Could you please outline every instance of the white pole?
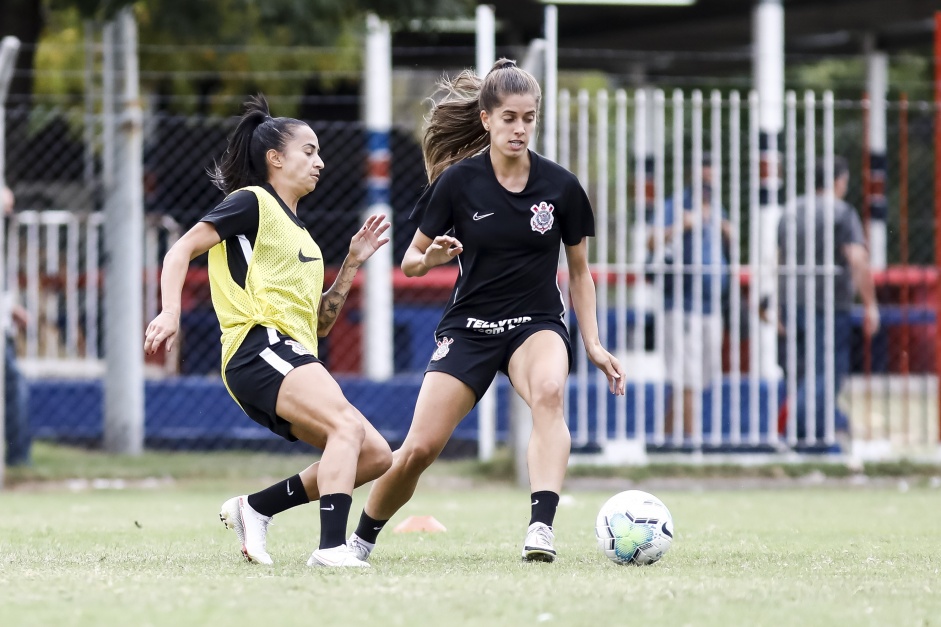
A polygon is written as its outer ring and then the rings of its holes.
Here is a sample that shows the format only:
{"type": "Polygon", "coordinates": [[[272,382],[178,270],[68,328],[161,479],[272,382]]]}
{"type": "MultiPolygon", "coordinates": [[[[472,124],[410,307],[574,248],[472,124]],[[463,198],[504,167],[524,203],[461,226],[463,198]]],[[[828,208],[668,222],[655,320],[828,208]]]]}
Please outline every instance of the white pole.
{"type": "MultiPolygon", "coordinates": [[[[804,257],[805,285],[805,363],[804,370],[806,394],[804,424],[805,442],[812,445],[816,440],[816,334],[824,331],[816,329],[816,287],[823,278],[817,274],[816,249],[816,184],[815,180],[816,162],[816,105],[814,92],[807,90],[804,97],[805,123],[805,213],[804,217],[805,231],[804,257]]],[[[797,423],[796,407],[793,407],[797,423]]]]}
{"type": "MultiPolygon", "coordinates": [[[[684,191],[684,141],[685,135],[684,124],[685,110],[683,93],[677,88],[673,93],[673,126],[672,130],[673,152],[673,175],[672,182],[673,224],[669,225],[672,229],[677,224],[682,224],[684,191]]],[[[675,371],[669,374],[673,387],[672,412],[673,416],[672,435],[672,444],[677,447],[683,444],[685,406],[684,389],[686,385],[682,364],[684,348],[682,342],[677,339],[672,345],[672,361],[675,371]]],[[[671,335],[675,338],[683,338],[684,276],[684,237],[673,237],[673,303],[671,335]]]]}
{"type": "MultiPolygon", "coordinates": [[[[653,93],[653,141],[652,151],[654,156],[653,171],[654,195],[653,203],[654,215],[654,233],[663,233],[665,218],[665,146],[666,142],[665,115],[665,95],[662,89],[655,89],[653,93]]],[[[663,237],[655,237],[654,262],[657,269],[655,273],[654,288],[656,294],[660,295],[654,314],[654,354],[661,357],[665,348],[665,317],[662,297],[665,290],[665,243],[663,237]]],[[[667,379],[665,376],[655,387],[654,410],[654,429],[653,440],[656,445],[663,445],[664,439],[665,387],[667,379]]]]}
{"type": "MultiPolygon", "coordinates": [[[[694,90],[691,99],[691,139],[692,143],[691,166],[691,198],[693,222],[692,235],[692,270],[693,274],[692,295],[692,317],[703,321],[703,231],[702,164],[703,142],[703,99],[701,90],[694,90]]],[[[692,399],[692,415],[693,421],[691,439],[692,446],[696,449],[701,449],[703,442],[703,399],[704,379],[707,375],[699,364],[695,368],[696,375],[693,381],[689,382],[689,387],[693,390],[692,399]]],[[[703,354],[703,335],[692,339],[699,344],[699,355],[703,354]]],[[[675,216],[681,218],[686,208],[681,206],[675,209],[675,216]]]]}
{"type": "Polygon", "coordinates": [[[869,100],[869,151],[868,160],[870,188],[863,192],[869,195],[870,218],[869,227],[869,246],[871,265],[873,269],[885,269],[887,261],[887,201],[885,193],[886,187],[887,163],[886,98],[888,87],[888,57],[885,52],[870,49],[867,55],[867,89],[869,100]]]}
{"type": "Polygon", "coordinates": [[[786,95],[786,197],[783,216],[785,222],[786,242],[786,283],[785,287],[787,296],[786,306],[786,342],[787,406],[791,414],[787,422],[786,435],[787,442],[792,447],[797,444],[796,412],[798,387],[797,376],[797,302],[798,295],[797,276],[797,236],[796,213],[797,191],[797,99],[795,91],[788,91],[786,95]]]}
{"type": "MultiPolygon", "coordinates": [[[[609,171],[609,110],[608,91],[600,90],[597,95],[596,158],[596,169],[597,173],[595,207],[596,221],[600,228],[597,229],[596,268],[598,276],[597,301],[599,336],[602,346],[608,347],[609,329],[608,303],[609,249],[608,226],[609,222],[608,185],[610,180],[609,171]]],[[[596,414],[596,441],[601,445],[608,440],[608,394],[606,374],[599,369],[595,369],[596,414]]]]}
{"type": "Polygon", "coordinates": [[[757,92],[751,90],[748,101],[749,115],[749,262],[748,336],[749,340],[749,412],[749,444],[759,443],[759,425],[760,405],[759,401],[760,365],[760,291],[762,279],[760,271],[759,253],[760,243],[759,175],[760,169],[759,132],[759,105],[757,92]]]}
{"type": "Polygon", "coordinates": [[[557,137],[558,115],[557,109],[558,85],[558,18],[557,7],[553,5],[547,5],[544,10],[545,32],[545,91],[543,95],[544,109],[544,147],[543,154],[549,159],[555,161],[557,157],[557,137]]]}
{"type": "MultiPolygon", "coordinates": [[[[636,278],[634,286],[634,303],[633,352],[635,356],[635,363],[642,364],[645,347],[645,336],[644,332],[647,304],[647,296],[644,287],[643,274],[647,248],[647,237],[646,220],[644,215],[646,208],[646,179],[647,131],[645,124],[648,118],[647,113],[646,90],[637,88],[634,93],[634,212],[634,257],[633,264],[636,278]]],[[[646,443],[646,382],[649,377],[638,369],[632,378],[634,383],[634,404],[635,436],[640,443],[646,443]]]]}
{"type": "MultiPolygon", "coordinates": [[[[623,88],[616,91],[615,152],[615,233],[616,237],[615,258],[617,270],[617,280],[615,292],[616,314],[615,330],[616,336],[616,356],[623,361],[627,358],[627,246],[622,244],[628,241],[628,201],[627,110],[627,93],[623,88]]],[[[623,440],[627,437],[626,398],[616,399],[615,424],[616,438],[623,440]]],[[[565,120],[565,108],[561,120],[565,120]]],[[[634,374],[628,373],[629,378],[634,374]]]]}
{"type": "Polygon", "coordinates": [[[123,65],[123,113],[120,126],[120,139],[116,165],[120,170],[113,193],[106,206],[105,241],[106,248],[105,323],[106,372],[104,382],[105,409],[104,428],[104,446],[107,451],[135,455],[142,453],[144,440],[144,409],[143,356],[141,350],[130,350],[139,346],[143,328],[143,179],[142,116],[139,93],[136,23],[131,8],[119,12],[116,22],[123,65]]]}
{"type": "Polygon", "coordinates": [[[476,10],[476,68],[478,76],[484,77],[495,61],[495,23],[494,8],[489,5],[479,5],[476,10]]]}
{"type": "Polygon", "coordinates": [[[825,194],[824,199],[824,268],[824,381],[825,385],[824,408],[824,443],[830,446],[834,441],[835,397],[835,321],[834,280],[835,276],[834,253],[835,242],[834,225],[834,210],[835,205],[834,186],[834,94],[830,91],[826,91],[823,96],[824,114],[823,143],[824,175],[825,194]]]}
{"type": "MultiPolygon", "coordinates": [[[[390,178],[390,134],[392,125],[391,96],[392,65],[391,60],[391,37],[389,25],[371,13],[367,18],[365,104],[368,152],[368,202],[367,215],[383,213],[391,223],[391,208],[389,202],[390,178]]],[[[365,283],[363,353],[366,359],[365,375],[372,380],[386,380],[392,377],[394,369],[393,350],[393,299],[391,277],[393,262],[393,247],[390,242],[371,257],[366,270],[365,283]]],[[[385,235],[392,240],[393,234],[391,227],[385,235]]]]}
{"type": "Polygon", "coordinates": [[[741,260],[740,240],[741,236],[741,104],[739,92],[733,91],[730,96],[729,130],[729,209],[733,235],[730,242],[729,252],[730,258],[730,380],[730,441],[734,446],[741,443],[741,260]]]}
{"type": "MultiPolygon", "coordinates": [[[[496,445],[496,420],[497,416],[496,385],[494,380],[477,405],[478,419],[478,457],[480,461],[490,461],[493,457],[496,445]]],[[[495,62],[495,20],[493,7],[488,5],[478,5],[476,12],[476,62],[477,74],[483,78],[495,62]]]]}
{"type": "MultiPolygon", "coordinates": [[[[9,87],[14,72],[15,62],[20,46],[20,42],[16,37],[8,36],[3,38],[0,44],[0,194],[6,186],[5,171],[5,105],[9,87]]],[[[6,397],[5,384],[5,357],[0,362],[0,400],[0,418],[0,490],[2,490],[4,477],[6,448],[5,427],[5,401],[6,397]]],[[[6,241],[5,222],[4,216],[0,215],[0,282],[6,277],[5,261],[6,257],[5,245],[6,241]]],[[[0,309],[4,309],[6,305],[5,291],[13,286],[0,284],[0,309]]],[[[4,352],[6,351],[6,330],[0,327],[0,343],[4,352]]],[[[0,316],[7,317],[9,312],[0,311],[0,316]]]]}
{"type": "MultiPolygon", "coordinates": [[[[722,198],[722,155],[722,114],[723,102],[719,90],[713,90],[710,95],[710,122],[711,178],[709,182],[711,189],[710,236],[711,260],[710,275],[709,279],[711,284],[710,303],[711,315],[721,319],[721,276],[727,269],[720,263],[722,247],[721,225],[723,217],[719,209],[723,207],[722,198]]],[[[706,373],[711,391],[711,422],[710,445],[719,446],[722,438],[723,378],[721,352],[723,330],[710,325],[703,332],[710,334],[710,345],[715,349],[719,349],[719,354],[713,361],[717,366],[712,373],[706,373]]]]}
{"type": "Polygon", "coordinates": [[[761,304],[765,311],[767,321],[760,324],[759,373],[768,387],[768,420],[769,430],[777,413],[777,390],[778,380],[777,349],[777,291],[774,277],[777,260],[777,227],[780,215],[779,136],[783,128],[784,86],[784,10],[781,0],[759,0],[754,13],[754,82],[758,92],[760,129],[759,146],[763,163],[760,194],[760,240],[756,267],[761,276],[761,304]]]}

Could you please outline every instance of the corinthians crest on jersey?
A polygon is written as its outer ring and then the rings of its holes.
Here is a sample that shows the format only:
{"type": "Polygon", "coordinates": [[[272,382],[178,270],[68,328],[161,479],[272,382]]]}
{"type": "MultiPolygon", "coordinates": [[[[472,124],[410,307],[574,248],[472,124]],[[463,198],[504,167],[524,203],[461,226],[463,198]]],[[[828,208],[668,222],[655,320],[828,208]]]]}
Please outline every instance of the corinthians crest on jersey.
{"type": "Polygon", "coordinates": [[[531,210],[534,214],[530,222],[532,230],[541,234],[544,234],[552,228],[554,221],[553,213],[554,209],[553,205],[543,201],[536,205],[531,206],[531,210]]]}
{"type": "Polygon", "coordinates": [[[448,354],[450,345],[454,342],[453,338],[442,337],[441,341],[437,341],[437,347],[432,356],[430,361],[438,361],[448,354]]]}

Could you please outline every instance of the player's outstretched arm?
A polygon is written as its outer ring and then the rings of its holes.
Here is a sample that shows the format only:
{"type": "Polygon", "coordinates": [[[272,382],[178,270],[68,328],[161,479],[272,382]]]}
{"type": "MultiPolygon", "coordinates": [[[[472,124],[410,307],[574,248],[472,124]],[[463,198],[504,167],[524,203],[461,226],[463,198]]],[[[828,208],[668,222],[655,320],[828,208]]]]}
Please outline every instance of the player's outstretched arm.
{"type": "Polygon", "coordinates": [[[600,341],[596,315],[596,294],[587,259],[587,239],[583,238],[579,244],[565,247],[569,271],[570,292],[573,306],[579,325],[580,332],[589,358],[607,376],[610,391],[616,395],[623,395],[625,390],[625,373],[619,361],[604,348],[600,341]]]}
{"type": "Polygon", "coordinates": [[[412,241],[403,258],[401,268],[406,276],[413,277],[424,276],[431,268],[448,262],[463,251],[463,246],[459,240],[453,237],[445,235],[438,236],[432,239],[417,229],[412,241]]]}
{"type": "Polygon", "coordinates": [[[363,226],[352,238],[349,251],[332,286],[322,295],[318,312],[317,337],[325,337],[333,327],[348,296],[358,268],[380,248],[389,242],[389,238],[382,236],[390,226],[389,222],[384,222],[385,214],[374,214],[367,219],[363,226]]]}
{"type": "Polygon", "coordinates": [[[164,342],[168,353],[172,348],[178,332],[181,307],[181,293],[190,261],[194,258],[204,253],[221,241],[214,226],[206,222],[199,222],[178,240],[170,249],[165,257],[161,277],[162,311],[148,326],[145,333],[144,354],[154,354],[164,342]]]}

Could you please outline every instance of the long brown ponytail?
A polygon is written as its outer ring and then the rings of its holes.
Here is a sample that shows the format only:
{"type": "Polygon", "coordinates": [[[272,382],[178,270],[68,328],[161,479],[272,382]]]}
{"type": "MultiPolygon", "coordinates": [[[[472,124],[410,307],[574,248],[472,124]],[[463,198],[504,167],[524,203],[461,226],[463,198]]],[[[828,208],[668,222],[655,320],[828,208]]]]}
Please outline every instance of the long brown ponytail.
{"type": "Polygon", "coordinates": [[[471,70],[462,71],[454,80],[445,77],[438,83],[439,91],[444,91],[444,97],[432,105],[422,143],[423,154],[429,182],[434,182],[450,165],[480,152],[489,146],[489,133],[483,127],[480,117],[480,111],[492,112],[509,95],[533,95],[536,99],[537,111],[541,100],[541,90],[536,79],[509,59],[501,58],[492,67],[483,80],[471,70]]]}

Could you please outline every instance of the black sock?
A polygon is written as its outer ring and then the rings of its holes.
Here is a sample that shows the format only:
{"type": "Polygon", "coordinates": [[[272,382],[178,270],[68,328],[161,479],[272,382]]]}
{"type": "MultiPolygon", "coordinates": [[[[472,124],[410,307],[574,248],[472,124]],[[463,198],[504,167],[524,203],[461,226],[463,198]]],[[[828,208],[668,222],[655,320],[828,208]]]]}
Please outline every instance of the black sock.
{"type": "Polygon", "coordinates": [[[537,522],[543,523],[550,527],[552,527],[560,496],[557,493],[549,491],[540,491],[532,493],[531,497],[532,509],[530,525],[537,522]]]}
{"type": "Polygon", "coordinates": [[[389,520],[376,520],[367,515],[364,509],[355,532],[358,537],[371,544],[375,544],[379,533],[389,520]]]}
{"type": "Polygon", "coordinates": [[[323,549],[336,547],[346,543],[346,527],[352,500],[351,495],[340,493],[321,495],[320,502],[321,536],[319,548],[323,549]]]}
{"type": "Polygon", "coordinates": [[[259,513],[266,516],[272,516],[291,508],[308,503],[309,499],[298,474],[294,476],[248,496],[248,504],[259,513]]]}

